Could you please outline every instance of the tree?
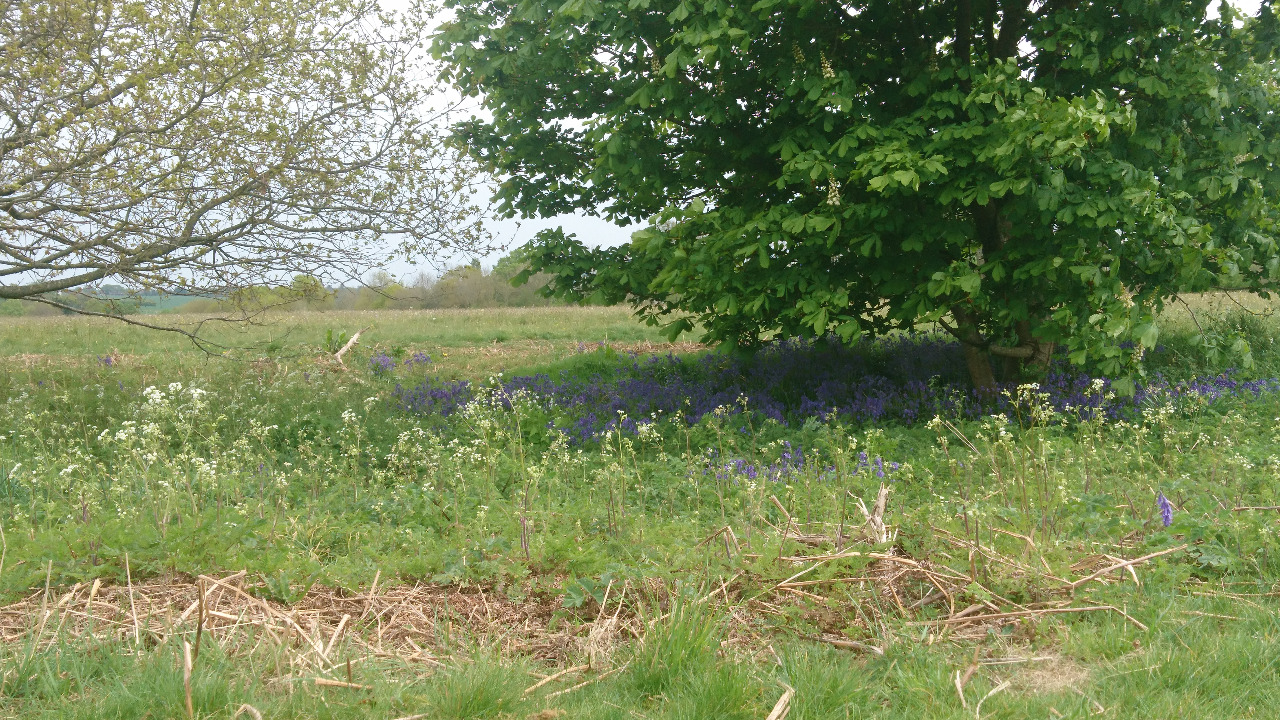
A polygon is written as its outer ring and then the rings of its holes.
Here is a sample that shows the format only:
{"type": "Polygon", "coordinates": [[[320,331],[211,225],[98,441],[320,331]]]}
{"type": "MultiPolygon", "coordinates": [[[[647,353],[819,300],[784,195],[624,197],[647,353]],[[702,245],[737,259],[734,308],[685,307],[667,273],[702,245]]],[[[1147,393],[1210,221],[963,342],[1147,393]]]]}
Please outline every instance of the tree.
{"type": "Polygon", "coordinates": [[[439,33],[434,47],[453,83],[482,100],[492,118],[470,120],[455,129],[477,156],[502,177],[501,210],[508,215],[547,216],[578,208],[624,222],[652,218],[628,247],[593,251],[557,230],[542,234],[531,268],[553,273],[552,293],[634,303],[642,315],[678,334],[700,322],[710,339],[754,342],[767,332],[854,337],[936,322],[960,339],[975,384],[993,387],[1004,360],[1044,365],[1056,345],[1072,360],[1130,380],[1159,336],[1157,312],[1179,294],[1209,288],[1224,279],[1266,292],[1280,272],[1276,241],[1280,160],[1275,18],[1267,1],[1256,18],[1241,19],[1228,5],[1210,20],[1206,2],[1031,0],[760,0],[747,4],[723,0],[449,0],[456,18],[439,33]]]}
{"type": "Polygon", "coordinates": [[[398,17],[383,15],[372,0],[0,0],[0,298],[24,298],[54,304],[68,292],[87,292],[104,280],[143,290],[222,296],[262,283],[287,285],[294,275],[305,275],[321,286],[360,276],[395,252],[411,258],[482,250],[487,241],[472,197],[478,176],[475,163],[445,149],[439,122],[446,111],[419,82],[421,46],[432,18],[420,6],[398,17]]]}

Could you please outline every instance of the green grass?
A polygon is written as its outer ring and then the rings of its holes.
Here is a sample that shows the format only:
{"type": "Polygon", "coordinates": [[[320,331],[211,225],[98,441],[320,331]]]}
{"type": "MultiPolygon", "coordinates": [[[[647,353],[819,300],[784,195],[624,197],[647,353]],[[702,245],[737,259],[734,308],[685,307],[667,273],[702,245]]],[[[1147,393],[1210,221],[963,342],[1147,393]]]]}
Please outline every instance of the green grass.
{"type": "MultiPolygon", "coordinates": [[[[270,312],[245,325],[210,321],[201,328],[202,336],[231,349],[231,355],[286,357],[298,354],[309,354],[321,348],[328,332],[346,337],[365,328],[362,343],[367,346],[427,348],[460,348],[479,352],[509,343],[553,344],[557,349],[576,342],[644,343],[664,340],[657,330],[636,322],[628,309],[617,307],[545,307],[537,308],[284,312],[270,312]]],[[[54,317],[0,317],[0,355],[34,355],[71,360],[117,352],[127,355],[177,354],[197,358],[203,355],[182,335],[154,331],[106,319],[62,316],[54,317]]],[[[193,331],[204,317],[192,315],[172,315],[144,320],[193,331]]]]}
{"type": "MultiPolygon", "coordinates": [[[[283,645],[251,629],[206,636],[191,688],[196,717],[228,717],[247,702],[268,717],[524,717],[559,708],[570,718],[760,718],[792,686],[791,718],[971,718],[983,695],[982,717],[1122,717],[1275,717],[1280,710],[1280,513],[1232,508],[1280,505],[1280,397],[1169,405],[1130,423],[979,421],[954,426],[866,428],[825,421],[790,428],[756,419],[743,433],[731,417],[575,448],[551,440],[537,408],[478,405],[447,422],[406,416],[387,403],[395,385],[434,375],[481,380],[496,372],[536,368],[607,372],[616,355],[579,352],[578,344],[608,340],[630,349],[659,339],[619,309],[544,309],[304,314],[235,334],[254,348],[210,359],[181,339],[81,318],[0,318],[0,349],[10,356],[0,376],[0,601],[29,600],[24,615],[0,615],[0,717],[186,717],[180,641],[194,637],[190,621],[166,638],[134,637],[127,624],[90,638],[57,601],[73,588],[81,600],[95,578],[114,584],[245,570],[250,593],[287,606],[315,587],[346,596],[416,581],[478,588],[489,605],[537,608],[545,628],[435,614],[436,635],[417,637],[444,665],[369,649],[393,616],[352,617],[349,628],[362,642],[337,641],[334,666],[309,666],[298,637],[283,645]],[[814,563],[783,559],[831,553],[836,529],[862,525],[856,501],[874,502],[878,479],[822,472],[824,466],[848,467],[860,451],[907,463],[888,501],[892,542],[858,541],[856,555],[814,563]],[[783,440],[807,448],[817,467],[776,486],[704,473],[711,456],[776,461],[783,440]],[[981,613],[1067,601],[1125,609],[1039,617],[975,626],[937,624],[954,609],[977,604],[981,613]],[[1189,547],[1135,567],[1141,585],[1119,573],[1067,593],[1057,579],[1184,544],[1189,547]],[[367,364],[372,352],[432,354],[432,366],[375,376],[367,364]],[[344,371],[325,358],[329,341],[368,326],[344,371]],[[901,567],[864,554],[891,552],[934,568],[884,581],[901,567]],[[596,666],[525,693],[537,677],[591,659],[596,666]],[[810,546],[781,536],[785,510],[804,533],[827,538],[810,546]],[[881,648],[885,655],[839,649],[814,639],[825,635],[881,648]],[[344,681],[347,658],[362,689],[315,687],[314,676],[344,681]],[[1172,527],[1162,527],[1153,499],[1160,490],[1177,506],[1172,527]],[[901,608],[933,593],[941,577],[949,597],[905,612],[901,608]],[[776,586],[811,565],[797,593],[776,586]],[[727,525],[740,545],[706,538],[727,525]],[[972,667],[962,706],[954,681],[972,667]]],[[[1277,374],[1276,323],[1270,317],[1215,316],[1211,308],[1198,321],[1224,337],[1243,329],[1260,374],[1277,374]]],[[[1234,361],[1192,341],[1193,323],[1161,338],[1174,350],[1162,372],[1187,374],[1214,370],[1234,361]]]]}

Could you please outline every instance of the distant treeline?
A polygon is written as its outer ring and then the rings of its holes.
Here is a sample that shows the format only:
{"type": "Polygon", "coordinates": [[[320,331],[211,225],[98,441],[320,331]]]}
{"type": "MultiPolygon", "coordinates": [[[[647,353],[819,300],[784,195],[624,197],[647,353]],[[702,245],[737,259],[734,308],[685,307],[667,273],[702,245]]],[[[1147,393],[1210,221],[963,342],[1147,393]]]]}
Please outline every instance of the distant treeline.
{"type": "Polygon", "coordinates": [[[511,280],[521,268],[504,267],[501,261],[492,271],[484,272],[478,262],[449,270],[437,278],[424,273],[408,283],[397,282],[387,275],[378,274],[362,287],[324,288],[317,279],[299,275],[291,286],[276,288],[257,287],[244,289],[227,299],[198,299],[166,312],[191,313],[209,313],[233,309],[282,306],[294,311],[467,308],[504,307],[526,307],[560,305],[564,302],[542,297],[537,293],[550,279],[546,276],[535,275],[524,286],[512,287],[511,280]]]}
{"type": "MultiPolygon", "coordinates": [[[[535,274],[524,286],[512,287],[511,280],[525,267],[518,254],[500,259],[493,269],[486,272],[477,261],[448,270],[438,277],[423,273],[407,283],[398,282],[386,273],[376,273],[363,287],[326,287],[316,277],[297,275],[290,285],[278,287],[246,287],[225,298],[206,298],[149,291],[134,294],[117,285],[105,285],[90,293],[60,293],[49,297],[64,305],[84,311],[117,314],[191,313],[205,314],[279,307],[293,311],[521,307],[563,305],[562,301],[542,297],[538,292],[549,281],[549,276],[535,274]]],[[[0,316],[55,315],[71,312],[51,305],[21,300],[0,301],[0,316]]]]}
{"type": "MultiPolygon", "coordinates": [[[[48,294],[47,298],[62,305],[87,312],[127,315],[164,312],[185,305],[193,300],[193,296],[153,291],[132,292],[120,285],[108,284],[90,291],[82,292],[48,294]]],[[[49,304],[27,300],[11,299],[0,301],[0,316],[46,316],[68,314],[72,311],[49,304]]]]}

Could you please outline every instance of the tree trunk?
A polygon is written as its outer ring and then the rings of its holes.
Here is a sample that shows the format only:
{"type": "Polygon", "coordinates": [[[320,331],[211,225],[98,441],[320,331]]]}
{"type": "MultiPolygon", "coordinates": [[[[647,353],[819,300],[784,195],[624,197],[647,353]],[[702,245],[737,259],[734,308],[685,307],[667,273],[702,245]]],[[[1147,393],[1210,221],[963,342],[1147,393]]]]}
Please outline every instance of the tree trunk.
{"type": "Polygon", "coordinates": [[[1017,324],[1017,331],[1020,347],[1030,347],[1032,355],[1020,362],[1020,369],[1024,375],[1029,373],[1038,374],[1046,372],[1053,355],[1054,343],[1050,342],[1043,342],[1033,336],[1029,321],[1022,321],[1017,324]]]}
{"type": "Polygon", "coordinates": [[[956,327],[952,329],[953,334],[961,341],[966,364],[974,387],[983,393],[993,392],[996,387],[996,380],[990,356],[976,318],[972,312],[962,306],[953,306],[952,314],[956,321],[956,327]]]}
{"type": "Polygon", "coordinates": [[[1040,374],[1047,370],[1052,357],[1054,343],[1041,341],[1032,334],[1030,321],[1017,322],[1016,329],[1018,344],[1012,347],[996,344],[982,334],[979,323],[974,313],[960,306],[953,306],[952,314],[956,321],[955,327],[943,324],[962,344],[967,369],[974,387],[983,393],[994,392],[998,382],[1020,379],[1028,375],[1040,374]]]}
{"type": "Polygon", "coordinates": [[[994,393],[997,387],[997,383],[994,374],[989,353],[982,349],[968,343],[962,343],[965,360],[973,385],[983,395],[994,393]]]}

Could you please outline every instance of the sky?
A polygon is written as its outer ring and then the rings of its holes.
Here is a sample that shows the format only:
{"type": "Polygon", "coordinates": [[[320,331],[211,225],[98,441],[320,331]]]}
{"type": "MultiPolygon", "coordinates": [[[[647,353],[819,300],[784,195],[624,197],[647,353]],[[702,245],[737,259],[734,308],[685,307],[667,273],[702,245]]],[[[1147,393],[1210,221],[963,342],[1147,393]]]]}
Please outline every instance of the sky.
{"type": "MultiPolygon", "coordinates": [[[[1260,6],[1260,0],[1232,0],[1231,4],[1248,16],[1256,15],[1260,6]]],[[[1217,16],[1216,4],[1211,10],[1211,14],[1217,16]]]]}
{"type": "MultiPolygon", "coordinates": [[[[492,219],[487,224],[496,241],[510,250],[527,242],[540,230],[560,226],[568,233],[574,233],[579,240],[590,246],[616,246],[629,242],[631,233],[642,228],[641,224],[621,227],[598,217],[591,216],[584,212],[548,218],[519,220],[492,219]]],[[[1256,15],[1261,0],[1231,0],[1231,4],[1247,16],[1256,15]]],[[[410,277],[425,269],[423,266],[413,267],[401,262],[387,269],[393,274],[404,277],[410,277]]],[[[495,252],[480,259],[483,266],[490,267],[505,253],[495,252]]],[[[408,4],[408,0],[384,0],[384,5],[391,8],[403,7],[408,4]]],[[[1216,0],[1210,4],[1209,16],[1218,16],[1216,0]]],[[[468,260],[459,258],[456,263],[460,264],[468,260]]]]}

